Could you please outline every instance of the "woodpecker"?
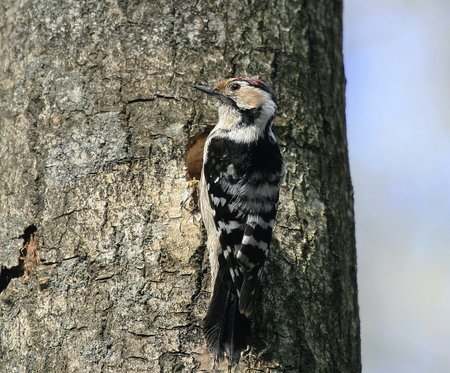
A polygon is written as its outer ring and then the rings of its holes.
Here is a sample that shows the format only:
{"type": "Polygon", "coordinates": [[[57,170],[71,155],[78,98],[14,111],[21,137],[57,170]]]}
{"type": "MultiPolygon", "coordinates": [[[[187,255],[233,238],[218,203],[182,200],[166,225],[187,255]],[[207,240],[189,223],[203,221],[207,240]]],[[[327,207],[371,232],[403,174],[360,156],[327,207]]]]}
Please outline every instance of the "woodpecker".
{"type": "Polygon", "coordinates": [[[264,266],[269,250],[278,204],[280,186],[284,177],[285,169],[281,153],[272,130],[272,124],[277,108],[273,91],[266,83],[259,79],[238,77],[221,81],[213,88],[197,85],[193,87],[218,99],[218,122],[207,138],[204,149],[202,173],[200,183],[200,206],[202,218],[206,229],[213,291],[203,328],[209,350],[214,354],[216,362],[222,360],[226,354],[233,364],[238,363],[241,351],[247,347],[250,336],[250,317],[258,306],[257,297],[264,266]]]}

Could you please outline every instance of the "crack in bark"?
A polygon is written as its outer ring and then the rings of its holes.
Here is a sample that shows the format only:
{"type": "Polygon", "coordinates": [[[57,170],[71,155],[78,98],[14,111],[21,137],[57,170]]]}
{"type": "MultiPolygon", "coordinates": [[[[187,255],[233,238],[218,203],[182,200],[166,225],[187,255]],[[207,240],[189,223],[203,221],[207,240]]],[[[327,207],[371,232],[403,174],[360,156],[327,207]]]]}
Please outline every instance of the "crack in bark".
{"type": "Polygon", "coordinates": [[[17,237],[24,240],[22,249],[20,251],[18,265],[7,268],[9,267],[0,266],[0,294],[6,289],[13,278],[18,278],[23,277],[24,279],[28,279],[31,269],[37,265],[39,261],[38,255],[37,238],[35,234],[37,227],[33,224],[24,229],[23,235],[17,237]]]}

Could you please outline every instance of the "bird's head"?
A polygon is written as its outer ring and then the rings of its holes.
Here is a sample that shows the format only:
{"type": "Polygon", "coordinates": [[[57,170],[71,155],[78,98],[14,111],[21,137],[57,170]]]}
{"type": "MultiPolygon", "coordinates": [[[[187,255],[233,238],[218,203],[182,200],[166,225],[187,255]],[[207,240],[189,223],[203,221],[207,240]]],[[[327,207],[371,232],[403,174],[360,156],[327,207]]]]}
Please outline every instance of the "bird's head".
{"type": "Polygon", "coordinates": [[[254,78],[244,78],[238,77],[221,81],[213,88],[197,85],[193,85],[193,87],[203,92],[218,98],[222,104],[236,109],[240,111],[254,110],[258,110],[266,106],[273,108],[274,114],[276,107],[274,93],[270,87],[262,80],[254,78]]]}
{"type": "Polygon", "coordinates": [[[274,142],[275,138],[271,130],[271,124],[276,112],[276,106],[274,94],[270,87],[261,80],[257,79],[243,78],[239,77],[221,81],[213,88],[203,86],[195,85],[193,87],[218,99],[220,103],[219,108],[219,120],[211,134],[223,135],[240,143],[252,143],[263,137],[267,137],[274,142]]]}

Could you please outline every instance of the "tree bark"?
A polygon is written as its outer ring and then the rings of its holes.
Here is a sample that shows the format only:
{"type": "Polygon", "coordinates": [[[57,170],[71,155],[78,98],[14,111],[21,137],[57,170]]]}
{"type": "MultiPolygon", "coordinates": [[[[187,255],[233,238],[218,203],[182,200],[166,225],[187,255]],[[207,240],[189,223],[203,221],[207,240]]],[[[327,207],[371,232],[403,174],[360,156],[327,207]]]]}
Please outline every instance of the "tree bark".
{"type": "Polygon", "coordinates": [[[198,175],[198,159],[186,161],[186,152],[200,154],[202,133],[217,120],[216,108],[189,87],[191,83],[212,83],[227,77],[258,74],[273,81],[280,105],[275,127],[288,168],[269,262],[266,269],[261,304],[253,321],[253,348],[245,353],[236,371],[287,372],[360,372],[360,350],[352,189],[348,161],[345,121],[345,83],[342,58],[342,1],[279,0],[211,2],[113,0],[107,1],[5,0],[0,3],[0,255],[0,372],[199,372],[228,371],[226,362],[213,368],[212,356],[206,351],[201,326],[211,291],[203,229],[191,177],[198,175]]]}

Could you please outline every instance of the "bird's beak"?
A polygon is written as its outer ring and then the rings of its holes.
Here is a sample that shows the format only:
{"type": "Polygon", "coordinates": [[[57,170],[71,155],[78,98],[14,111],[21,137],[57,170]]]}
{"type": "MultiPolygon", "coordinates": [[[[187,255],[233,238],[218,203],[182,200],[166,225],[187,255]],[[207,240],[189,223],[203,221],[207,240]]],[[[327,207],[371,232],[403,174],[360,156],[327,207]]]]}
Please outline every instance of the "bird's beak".
{"type": "Polygon", "coordinates": [[[210,95],[216,96],[220,96],[221,95],[219,91],[213,89],[205,86],[197,85],[192,85],[192,87],[210,95]]]}
{"type": "Polygon", "coordinates": [[[236,106],[235,102],[229,97],[226,95],[220,92],[219,90],[199,85],[192,85],[192,87],[201,91],[207,94],[215,97],[223,104],[232,106],[236,106]]]}

